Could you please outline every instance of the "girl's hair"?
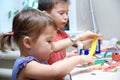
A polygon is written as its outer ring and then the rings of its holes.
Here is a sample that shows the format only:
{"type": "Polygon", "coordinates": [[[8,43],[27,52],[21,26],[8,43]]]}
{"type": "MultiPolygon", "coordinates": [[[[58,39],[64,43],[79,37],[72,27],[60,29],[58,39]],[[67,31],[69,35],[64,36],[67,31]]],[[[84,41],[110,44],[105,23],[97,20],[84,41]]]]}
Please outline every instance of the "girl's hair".
{"type": "Polygon", "coordinates": [[[59,3],[70,3],[70,1],[68,0],[39,0],[38,7],[39,10],[43,11],[43,10],[47,11],[51,11],[53,9],[54,5],[55,5],[59,3]]]}
{"type": "Polygon", "coordinates": [[[11,41],[12,37],[13,39],[18,45],[18,47],[20,43],[21,44],[20,42],[22,39],[23,38],[26,36],[28,36],[32,38],[33,40],[37,40],[37,39],[41,33],[45,30],[48,25],[52,25],[52,28],[53,26],[56,31],[57,29],[57,27],[55,21],[50,17],[51,16],[47,14],[42,12],[42,11],[36,9],[28,8],[29,9],[24,9],[20,12],[14,17],[13,22],[12,32],[6,34],[2,34],[0,37],[0,49],[3,51],[5,51],[6,47],[6,45],[11,47],[11,41]]]}

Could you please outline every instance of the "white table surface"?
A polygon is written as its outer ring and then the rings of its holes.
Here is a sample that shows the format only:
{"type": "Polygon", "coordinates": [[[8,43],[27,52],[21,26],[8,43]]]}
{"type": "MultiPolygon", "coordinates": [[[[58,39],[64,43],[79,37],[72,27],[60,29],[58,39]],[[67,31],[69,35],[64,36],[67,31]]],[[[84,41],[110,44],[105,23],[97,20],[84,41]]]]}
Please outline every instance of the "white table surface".
{"type": "Polygon", "coordinates": [[[71,74],[72,80],[120,80],[120,72],[105,72],[98,70],[96,70],[92,71],[94,70],[89,70],[89,68],[83,68],[85,69],[81,68],[75,68],[75,69],[71,71],[71,74]]]}

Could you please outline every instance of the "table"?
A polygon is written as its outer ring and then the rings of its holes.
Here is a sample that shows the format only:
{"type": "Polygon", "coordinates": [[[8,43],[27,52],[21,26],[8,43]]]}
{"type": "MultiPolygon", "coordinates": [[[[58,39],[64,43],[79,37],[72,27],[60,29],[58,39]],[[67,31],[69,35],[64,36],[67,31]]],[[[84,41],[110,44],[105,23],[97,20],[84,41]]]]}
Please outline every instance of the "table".
{"type": "MultiPolygon", "coordinates": [[[[97,65],[102,65],[99,63],[103,63],[105,61],[101,59],[102,60],[96,60],[94,65],[85,67],[80,67],[78,66],[74,68],[71,72],[71,76],[72,80],[120,80],[120,71],[111,72],[107,71],[109,72],[105,72],[102,70],[93,70],[93,67],[97,65]]],[[[120,67],[119,68],[120,70],[120,67]]]]}
{"type": "MultiPolygon", "coordinates": [[[[114,72],[105,72],[101,70],[91,70],[91,66],[92,67],[95,65],[86,67],[82,68],[80,67],[76,67],[70,72],[71,74],[71,76],[72,80],[120,80],[120,71],[114,72]]],[[[106,45],[106,41],[104,46],[103,44],[102,47],[103,50],[109,48],[113,48],[113,46],[110,46],[106,45]]],[[[107,60],[112,60],[112,54],[110,53],[108,54],[107,55],[107,60]]],[[[104,55],[104,52],[100,53],[102,54],[98,54],[98,57],[100,57],[104,55]]],[[[99,61],[101,62],[97,62],[96,64],[103,62],[104,61],[99,61]]],[[[111,42],[110,43],[111,45],[111,42]]]]}
{"type": "MultiPolygon", "coordinates": [[[[120,71],[114,72],[105,72],[102,70],[92,70],[93,67],[100,64],[104,62],[106,60],[103,59],[99,60],[99,59],[95,61],[94,65],[85,67],[75,67],[71,72],[71,76],[72,80],[120,80],[120,71]]],[[[105,58],[110,61],[112,58],[111,57],[111,53],[108,57],[109,58],[105,58]]],[[[102,55],[104,54],[99,54],[99,57],[102,55]]]]}
{"type": "Polygon", "coordinates": [[[86,69],[77,68],[77,67],[71,71],[71,76],[72,80],[120,80],[120,72],[105,72],[98,70],[96,70],[92,71],[88,69],[90,68],[84,68],[86,69]]]}

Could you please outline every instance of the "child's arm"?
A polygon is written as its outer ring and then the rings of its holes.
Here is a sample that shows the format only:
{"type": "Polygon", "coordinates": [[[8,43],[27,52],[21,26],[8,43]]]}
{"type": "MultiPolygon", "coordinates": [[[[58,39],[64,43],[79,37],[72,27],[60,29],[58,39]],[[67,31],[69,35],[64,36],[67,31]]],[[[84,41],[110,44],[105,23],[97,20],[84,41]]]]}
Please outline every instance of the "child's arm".
{"type": "MultiPolygon", "coordinates": [[[[75,43],[69,38],[65,38],[67,39],[60,40],[56,42],[54,42],[54,48],[53,46],[54,51],[58,51],[68,48],[70,46],[74,45],[75,43]]],[[[77,36],[77,41],[82,41],[89,40],[93,39],[94,36],[98,36],[101,41],[102,41],[102,37],[104,37],[100,34],[97,34],[90,31],[88,31],[83,34],[84,35],[77,36]]],[[[86,45],[85,46],[86,48],[86,45]]]]}
{"type": "Polygon", "coordinates": [[[84,64],[82,65],[89,63],[93,63],[93,59],[85,55],[81,55],[83,56],[75,56],[68,58],[65,59],[52,64],[53,65],[47,65],[41,64],[35,61],[33,61],[29,62],[25,68],[21,70],[23,71],[22,75],[23,73],[25,78],[26,77],[34,79],[49,80],[55,80],[60,78],[63,77],[68,73],[78,64],[84,64]]]}

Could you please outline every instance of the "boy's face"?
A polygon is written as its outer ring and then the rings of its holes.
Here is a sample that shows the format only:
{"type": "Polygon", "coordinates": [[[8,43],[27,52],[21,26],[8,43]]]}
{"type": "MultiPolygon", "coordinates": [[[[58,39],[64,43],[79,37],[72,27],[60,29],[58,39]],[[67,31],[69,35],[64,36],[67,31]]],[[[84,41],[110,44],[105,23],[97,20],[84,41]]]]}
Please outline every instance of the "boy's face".
{"type": "Polygon", "coordinates": [[[63,2],[56,4],[54,7],[49,13],[55,20],[57,24],[57,28],[65,28],[63,27],[67,24],[68,18],[68,11],[69,3],[66,3],[63,2]]]}
{"type": "Polygon", "coordinates": [[[43,32],[42,34],[41,32],[41,34],[38,38],[36,42],[34,41],[31,42],[31,46],[30,55],[34,56],[35,57],[40,61],[44,61],[48,60],[51,55],[51,54],[53,51],[53,41],[55,34],[56,36],[56,30],[52,27],[50,26],[46,28],[43,32]]]}

